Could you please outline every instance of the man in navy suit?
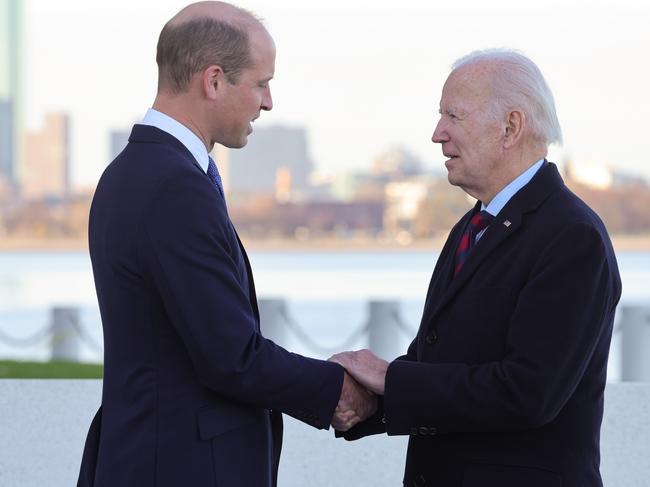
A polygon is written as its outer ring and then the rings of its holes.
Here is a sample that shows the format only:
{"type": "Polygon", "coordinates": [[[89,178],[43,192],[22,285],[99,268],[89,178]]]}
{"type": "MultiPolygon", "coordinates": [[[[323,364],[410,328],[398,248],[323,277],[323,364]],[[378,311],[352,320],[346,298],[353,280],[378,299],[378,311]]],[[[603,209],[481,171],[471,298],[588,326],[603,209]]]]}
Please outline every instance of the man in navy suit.
{"type": "Polygon", "coordinates": [[[621,294],[621,283],[612,245],[601,219],[564,185],[555,165],[546,161],[547,146],[562,139],[551,93],[538,67],[524,55],[504,49],[475,52],[456,62],[442,92],[439,121],[431,140],[442,145],[449,181],[479,201],[451,231],[433,272],[418,334],[405,354],[389,364],[366,350],[333,356],[358,380],[382,397],[377,414],[342,435],[351,440],[375,433],[410,436],[404,479],[405,486],[520,487],[601,486],[599,440],[607,362],[615,309],[621,294]]]}
{"type": "Polygon", "coordinates": [[[134,126],[126,149],[109,165],[98,183],[90,214],[89,246],[104,332],[105,355],[102,405],[90,427],[84,452],[78,486],[161,487],[276,486],[282,436],[282,412],[324,430],[331,424],[343,430],[374,412],[377,400],[348,376],[340,365],[292,354],[261,336],[254,284],[248,259],[229,218],[216,163],[208,155],[216,142],[231,148],[243,147],[252,131],[252,121],[273,107],[269,85],[274,73],[275,46],[262,24],[249,13],[221,2],[201,2],[185,8],[163,27],[158,44],[159,87],[155,102],[141,124],[134,126]]]}

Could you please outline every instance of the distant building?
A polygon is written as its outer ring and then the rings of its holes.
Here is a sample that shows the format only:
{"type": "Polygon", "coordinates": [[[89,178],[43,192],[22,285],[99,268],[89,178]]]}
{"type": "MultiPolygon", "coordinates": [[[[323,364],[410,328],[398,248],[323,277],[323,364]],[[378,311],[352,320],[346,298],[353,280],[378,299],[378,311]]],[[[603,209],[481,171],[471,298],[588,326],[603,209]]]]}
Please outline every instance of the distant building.
{"type": "Polygon", "coordinates": [[[427,197],[432,183],[430,179],[426,178],[416,178],[408,180],[386,184],[385,193],[384,229],[391,234],[396,234],[402,231],[411,231],[422,203],[427,197]]]}
{"type": "Polygon", "coordinates": [[[109,150],[110,150],[108,163],[116,158],[122,151],[126,147],[130,135],[130,131],[118,130],[112,130],[109,134],[109,150]]]}
{"type": "Polygon", "coordinates": [[[353,201],[356,197],[363,182],[364,177],[365,176],[350,172],[338,174],[331,184],[331,193],[336,200],[346,202],[353,201]]]}
{"type": "Polygon", "coordinates": [[[384,196],[385,186],[387,182],[385,178],[363,172],[350,172],[338,174],[331,186],[331,193],[335,200],[344,202],[363,201],[384,201],[384,196]]]}
{"type": "Polygon", "coordinates": [[[26,140],[25,163],[25,171],[21,188],[21,196],[27,200],[58,200],[65,199],[70,193],[70,140],[69,117],[65,114],[47,114],[43,128],[39,131],[27,134],[26,140]]]}
{"type": "Polygon", "coordinates": [[[243,149],[229,150],[226,160],[220,159],[217,163],[226,187],[233,193],[251,192],[280,193],[284,199],[292,192],[306,189],[308,185],[308,177],[313,168],[308,153],[308,145],[306,132],[305,128],[294,128],[282,126],[256,127],[254,133],[249,137],[248,144],[243,149]]]}
{"type": "Polygon", "coordinates": [[[334,233],[340,236],[346,236],[359,231],[366,233],[376,234],[381,233],[384,209],[384,202],[352,202],[348,203],[332,201],[327,202],[283,203],[271,200],[244,207],[230,207],[230,214],[239,232],[258,237],[264,237],[272,235],[299,236],[304,239],[310,236],[327,235],[334,233]]]}
{"type": "Polygon", "coordinates": [[[417,157],[405,148],[400,146],[395,146],[389,148],[375,158],[371,165],[370,174],[377,176],[381,176],[387,180],[398,180],[421,174],[422,170],[422,163],[417,157]]]}
{"type": "Polygon", "coordinates": [[[18,186],[23,172],[23,146],[22,141],[24,121],[23,98],[22,60],[24,59],[23,40],[23,2],[19,0],[3,0],[0,4],[0,171],[12,185],[18,186]]]}

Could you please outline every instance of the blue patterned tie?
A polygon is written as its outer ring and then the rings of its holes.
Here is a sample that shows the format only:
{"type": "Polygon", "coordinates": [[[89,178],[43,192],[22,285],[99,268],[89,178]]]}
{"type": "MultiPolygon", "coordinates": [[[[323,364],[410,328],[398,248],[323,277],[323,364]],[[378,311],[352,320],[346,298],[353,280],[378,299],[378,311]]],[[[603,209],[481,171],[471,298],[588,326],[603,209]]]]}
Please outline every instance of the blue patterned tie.
{"type": "Polygon", "coordinates": [[[221,178],[218,171],[215,163],[213,159],[209,156],[209,162],[207,172],[207,174],[210,180],[217,188],[222,197],[225,199],[225,197],[221,178]]]}

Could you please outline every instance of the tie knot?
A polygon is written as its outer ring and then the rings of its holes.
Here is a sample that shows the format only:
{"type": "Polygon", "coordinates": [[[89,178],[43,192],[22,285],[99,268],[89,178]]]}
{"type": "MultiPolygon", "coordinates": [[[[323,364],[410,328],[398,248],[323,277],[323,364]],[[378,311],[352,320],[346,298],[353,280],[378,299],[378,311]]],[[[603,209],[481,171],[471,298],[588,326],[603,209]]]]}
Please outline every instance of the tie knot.
{"type": "Polygon", "coordinates": [[[494,217],[494,216],[487,212],[483,210],[473,216],[470,221],[470,225],[473,229],[473,233],[475,234],[486,228],[490,224],[494,217]]]}

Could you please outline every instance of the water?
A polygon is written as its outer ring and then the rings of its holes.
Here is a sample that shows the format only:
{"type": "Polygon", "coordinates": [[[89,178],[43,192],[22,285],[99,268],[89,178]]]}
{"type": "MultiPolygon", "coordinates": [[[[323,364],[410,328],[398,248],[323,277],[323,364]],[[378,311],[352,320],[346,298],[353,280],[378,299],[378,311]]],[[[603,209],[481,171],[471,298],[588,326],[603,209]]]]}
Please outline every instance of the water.
{"type": "MultiPolygon", "coordinates": [[[[391,252],[378,251],[274,252],[252,252],[250,256],[259,298],[283,298],[287,300],[291,316],[304,332],[321,346],[335,351],[340,346],[359,348],[366,345],[361,341],[342,343],[367,321],[367,301],[375,299],[394,299],[400,302],[402,317],[411,333],[401,332],[400,350],[406,350],[418,325],[429,281],[438,253],[425,251],[391,252]]],[[[81,321],[88,336],[81,350],[82,359],[90,361],[101,361],[101,354],[93,342],[101,344],[101,325],[89,257],[85,252],[0,252],[0,331],[13,337],[28,337],[49,324],[51,306],[78,306],[81,311],[81,321]]],[[[617,255],[623,281],[623,304],[650,303],[650,252],[621,252],[617,255]]],[[[13,346],[0,339],[0,358],[49,359],[49,345],[45,339],[31,346],[13,346]]],[[[285,345],[296,352],[323,358],[329,354],[311,348],[292,333],[288,333],[285,345]]],[[[615,334],[613,341],[609,375],[612,380],[619,377],[619,348],[620,334],[615,334]]]]}

